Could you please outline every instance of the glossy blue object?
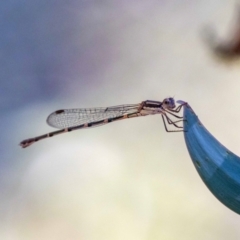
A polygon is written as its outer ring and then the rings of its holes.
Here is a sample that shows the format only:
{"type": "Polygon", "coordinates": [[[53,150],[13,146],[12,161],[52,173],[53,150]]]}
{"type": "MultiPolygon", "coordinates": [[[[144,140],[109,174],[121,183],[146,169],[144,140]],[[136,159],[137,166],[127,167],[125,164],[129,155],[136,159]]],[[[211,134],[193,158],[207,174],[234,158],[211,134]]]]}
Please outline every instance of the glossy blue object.
{"type": "Polygon", "coordinates": [[[199,120],[195,113],[187,103],[184,107],[184,119],[188,120],[184,122],[184,130],[187,130],[184,133],[185,141],[191,158],[197,171],[204,182],[209,189],[215,196],[220,201],[226,206],[235,212],[240,214],[240,158],[236,155],[230,151],[224,146],[216,139],[210,133],[199,120]]]}

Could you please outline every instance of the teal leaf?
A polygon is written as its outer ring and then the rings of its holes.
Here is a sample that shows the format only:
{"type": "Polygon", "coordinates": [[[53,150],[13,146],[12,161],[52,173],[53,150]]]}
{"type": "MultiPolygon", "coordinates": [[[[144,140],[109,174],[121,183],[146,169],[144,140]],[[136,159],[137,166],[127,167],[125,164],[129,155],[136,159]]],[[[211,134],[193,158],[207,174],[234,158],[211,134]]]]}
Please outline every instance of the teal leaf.
{"type": "Polygon", "coordinates": [[[235,212],[240,214],[240,158],[236,155],[230,151],[217,140],[204,126],[200,121],[190,106],[188,104],[184,106],[184,119],[187,119],[184,122],[184,136],[187,148],[194,165],[196,169],[203,181],[216,198],[220,201],[226,206],[235,212]]]}

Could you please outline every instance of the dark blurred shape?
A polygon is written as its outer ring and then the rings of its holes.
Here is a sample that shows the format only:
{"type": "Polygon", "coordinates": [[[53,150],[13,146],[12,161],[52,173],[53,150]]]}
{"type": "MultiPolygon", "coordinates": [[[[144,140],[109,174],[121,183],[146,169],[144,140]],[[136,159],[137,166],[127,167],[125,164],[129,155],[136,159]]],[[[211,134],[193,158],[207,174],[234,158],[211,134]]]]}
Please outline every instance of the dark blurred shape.
{"type": "Polygon", "coordinates": [[[205,40],[210,47],[214,54],[218,57],[225,60],[233,60],[240,57],[240,6],[237,6],[237,12],[236,16],[235,25],[233,29],[233,33],[227,41],[219,41],[215,30],[211,28],[207,27],[209,28],[204,29],[204,36],[205,40]]]}

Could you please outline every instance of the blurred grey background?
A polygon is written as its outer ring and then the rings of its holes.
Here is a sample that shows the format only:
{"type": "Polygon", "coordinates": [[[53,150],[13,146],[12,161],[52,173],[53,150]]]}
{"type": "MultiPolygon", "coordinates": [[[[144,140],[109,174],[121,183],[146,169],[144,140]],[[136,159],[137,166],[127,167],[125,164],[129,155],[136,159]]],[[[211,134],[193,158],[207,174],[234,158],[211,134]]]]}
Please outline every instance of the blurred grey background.
{"type": "Polygon", "coordinates": [[[45,118],[53,111],[64,108],[87,107],[103,107],[122,104],[137,103],[147,99],[160,101],[164,98],[171,96],[188,102],[197,114],[202,122],[217,139],[240,156],[240,115],[239,111],[240,99],[240,64],[226,64],[215,60],[201,38],[201,29],[209,24],[215,27],[222,37],[228,32],[236,4],[234,0],[182,0],[116,1],[38,0],[1,1],[0,14],[1,77],[0,100],[1,115],[0,158],[0,239],[9,240],[68,240],[123,239],[130,240],[181,239],[188,240],[197,239],[212,240],[239,239],[240,229],[239,216],[221,204],[207,189],[196,172],[188,154],[182,133],[170,134],[165,132],[160,116],[130,119],[92,129],[74,132],[39,142],[26,149],[21,149],[18,145],[21,140],[55,130],[46,125],[45,118]]]}

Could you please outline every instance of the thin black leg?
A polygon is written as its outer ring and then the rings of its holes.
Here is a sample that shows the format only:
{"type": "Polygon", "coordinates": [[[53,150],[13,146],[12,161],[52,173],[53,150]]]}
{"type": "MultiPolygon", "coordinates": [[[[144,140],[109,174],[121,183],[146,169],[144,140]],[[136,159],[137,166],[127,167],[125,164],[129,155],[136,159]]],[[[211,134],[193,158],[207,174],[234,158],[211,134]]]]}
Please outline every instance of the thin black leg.
{"type": "Polygon", "coordinates": [[[175,110],[164,109],[164,111],[168,113],[177,118],[182,119],[184,118],[177,115],[172,113],[172,111],[173,111],[175,110]]]}
{"type": "Polygon", "coordinates": [[[175,109],[174,110],[172,109],[168,111],[179,113],[177,112],[181,112],[180,111],[183,106],[187,104],[188,103],[184,103],[180,105],[175,109]]]}
{"type": "Polygon", "coordinates": [[[175,127],[180,128],[184,128],[182,127],[177,125],[176,123],[185,121],[186,120],[181,120],[175,121],[173,122],[166,114],[165,116],[167,120],[168,124],[173,124],[175,127]]]}
{"type": "MultiPolygon", "coordinates": [[[[185,130],[168,130],[165,120],[164,116],[165,116],[167,120],[169,118],[164,114],[160,115],[162,116],[163,121],[166,132],[182,132],[185,130]]],[[[170,119],[171,123],[171,124],[175,124],[171,121],[170,119]]]]}

